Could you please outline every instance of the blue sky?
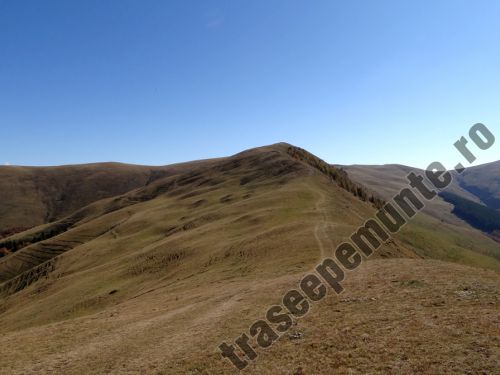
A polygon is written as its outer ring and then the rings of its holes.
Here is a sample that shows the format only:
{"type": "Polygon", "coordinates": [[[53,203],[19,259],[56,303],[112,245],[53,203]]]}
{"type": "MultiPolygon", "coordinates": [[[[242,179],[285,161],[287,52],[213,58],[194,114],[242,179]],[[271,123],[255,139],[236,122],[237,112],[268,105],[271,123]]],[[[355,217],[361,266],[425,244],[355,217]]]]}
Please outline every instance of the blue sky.
{"type": "Polygon", "coordinates": [[[0,139],[0,164],[47,165],[110,161],[157,165],[232,154],[252,147],[284,141],[301,146],[332,163],[347,164],[398,163],[422,167],[437,159],[450,168],[462,160],[451,145],[475,123],[484,122],[499,140],[490,150],[478,153],[478,163],[500,160],[500,1],[437,0],[431,1],[300,1],[296,0],[236,1],[199,1],[106,0],[56,1],[0,0],[0,139]]]}

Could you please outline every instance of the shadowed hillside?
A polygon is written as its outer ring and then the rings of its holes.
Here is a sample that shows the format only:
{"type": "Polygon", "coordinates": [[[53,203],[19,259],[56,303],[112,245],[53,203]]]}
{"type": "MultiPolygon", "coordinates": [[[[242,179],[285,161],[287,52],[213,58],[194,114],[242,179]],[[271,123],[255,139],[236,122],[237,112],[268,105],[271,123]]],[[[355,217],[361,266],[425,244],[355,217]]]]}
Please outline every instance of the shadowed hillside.
{"type": "Polygon", "coordinates": [[[32,167],[0,166],[0,194],[2,198],[0,202],[0,232],[10,233],[18,228],[27,228],[57,220],[97,200],[122,194],[139,187],[145,186],[159,178],[167,176],[175,172],[179,167],[185,170],[191,168],[187,165],[163,167],[153,167],[113,163],[96,163],[98,164],[75,165],[55,167],[32,167]]]}
{"type": "Polygon", "coordinates": [[[472,226],[488,233],[492,233],[496,231],[500,231],[500,212],[478,203],[468,200],[447,192],[444,192],[439,195],[446,201],[454,205],[453,213],[458,217],[464,220],[472,226]]]}
{"type": "Polygon", "coordinates": [[[500,210],[500,161],[496,162],[469,168],[458,178],[458,182],[463,189],[469,192],[481,200],[484,204],[493,209],[500,210]]]}

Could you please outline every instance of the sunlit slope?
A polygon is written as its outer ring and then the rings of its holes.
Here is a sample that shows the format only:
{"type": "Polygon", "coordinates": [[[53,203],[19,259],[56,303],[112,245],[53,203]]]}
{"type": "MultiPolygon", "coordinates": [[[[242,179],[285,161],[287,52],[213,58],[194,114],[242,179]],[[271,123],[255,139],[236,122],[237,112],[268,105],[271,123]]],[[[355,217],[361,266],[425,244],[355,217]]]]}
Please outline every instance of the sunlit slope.
{"type": "MultiPolygon", "coordinates": [[[[68,373],[75,374],[130,373],[175,374],[231,374],[234,370],[215,353],[217,345],[240,334],[271,305],[278,303],[284,291],[296,286],[300,278],[377,211],[374,204],[337,169],[330,169],[313,156],[284,143],[252,150],[183,170],[122,195],[97,201],[62,219],[13,236],[15,240],[36,241],[0,259],[0,374],[68,373]],[[51,238],[39,238],[43,232],[51,238]]],[[[364,267],[348,275],[345,296],[330,298],[293,328],[305,336],[298,342],[285,338],[261,357],[248,373],[269,374],[289,374],[304,366],[306,373],[329,374],[336,369],[348,374],[351,367],[365,374],[376,360],[379,373],[397,373],[401,369],[415,373],[420,368],[442,374],[439,357],[454,358],[457,369],[479,363],[493,369],[494,362],[471,348],[475,338],[463,338],[478,299],[457,300],[457,292],[473,290],[487,315],[497,307],[494,292],[498,285],[498,275],[487,271],[415,258],[438,257],[495,268],[497,260],[469,249],[475,241],[453,231],[457,238],[430,231],[433,223],[425,218],[422,223],[382,247],[364,267]],[[425,362],[416,348],[424,345],[442,324],[451,324],[446,317],[437,315],[443,299],[454,315],[453,330],[442,328],[441,338],[457,349],[452,351],[447,345],[429,347],[425,362]],[[410,344],[403,354],[395,344],[406,338],[410,344]],[[456,254],[471,254],[457,260],[456,254]]],[[[492,346],[494,321],[488,318],[474,322],[483,334],[484,345],[492,346]]]]}
{"type": "MultiPolygon", "coordinates": [[[[399,259],[372,260],[347,277],[344,294],[337,296],[330,295],[294,325],[292,333],[301,333],[301,339],[296,340],[286,335],[269,349],[259,352],[259,358],[244,372],[249,374],[272,375],[291,375],[302,367],[303,373],[320,375],[361,373],[382,374],[416,374],[497,373],[499,368],[498,320],[500,276],[495,272],[429,260],[399,259]]],[[[70,312],[81,316],[25,329],[3,329],[0,336],[1,374],[127,374],[143,373],[161,375],[193,374],[206,375],[237,373],[230,363],[222,360],[216,349],[220,342],[230,340],[246,330],[256,319],[261,319],[268,307],[278,303],[285,292],[295,287],[303,274],[299,271],[288,275],[256,279],[227,277],[212,283],[199,273],[175,283],[166,282],[154,283],[125,299],[121,299],[122,288],[113,294],[95,291],[93,299],[73,296],[74,309],[70,312]],[[106,306],[90,313],[90,306],[96,309],[100,303],[106,306]]],[[[39,311],[28,302],[30,298],[42,301],[56,291],[52,280],[48,280],[19,300],[19,310],[31,310],[31,319],[47,309],[45,302],[39,311]]]]}
{"type": "MultiPolygon", "coordinates": [[[[249,151],[196,170],[162,179],[122,196],[99,201],[58,222],[20,234],[16,238],[32,236],[36,231],[50,232],[51,226],[64,229],[60,234],[27,246],[0,260],[0,289],[4,295],[11,295],[2,306],[7,309],[0,323],[10,328],[48,322],[97,311],[109,303],[129,298],[148,290],[151,284],[190,286],[234,279],[273,277],[310,268],[321,256],[317,238],[328,237],[330,246],[346,238],[361,222],[375,213],[375,208],[341,187],[316,168],[289,155],[287,144],[249,151]],[[18,300],[40,288],[44,291],[43,299],[29,298],[27,307],[20,310],[18,300]],[[108,298],[100,298],[115,289],[121,291],[108,298]]],[[[392,242],[380,251],[383,256],[413,256],[412,251],[392,242]]]]}

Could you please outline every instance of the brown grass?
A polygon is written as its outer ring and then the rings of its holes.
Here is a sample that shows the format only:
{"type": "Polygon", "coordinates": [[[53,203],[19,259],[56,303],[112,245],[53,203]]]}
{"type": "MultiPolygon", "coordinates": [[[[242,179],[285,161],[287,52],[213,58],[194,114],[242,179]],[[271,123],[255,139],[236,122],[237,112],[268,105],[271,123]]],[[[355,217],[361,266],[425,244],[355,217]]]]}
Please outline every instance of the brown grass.
{"type": "MultiPolygon", "coordinates": [[[[287,156],[285,144],[241,153],[199,169],[180,172],[123,195],[98,201],[63,220],[73,220],[65,232],[0,259],[0,273],[7,283],[31,273],[32,277],[17,291],[4,289],[0,297],[0,374],[231,374],[235,371],[215,351],[220,341],[234,339],[264,314],[268,307],[279,302],[284,292],[296,286],[301,277],[376,211],[372,204],[352,195],[317,169],[287,156]]],[[[344,295],[328,297],[292,328],[301,338],[294,341],[285,336],[269,350],[261,352],[258,361],[246,371],[250,374],[295,374],[302,368],[302,374],[407,374],[498,373],[499,279],[497,272],[419,258],[424,250],[455,261],[473,264],[480,259],[495,268],[495,258],[468,248],[467,238],[448,227],[450,235],[423,243],[433,222],[425,219],[386,245],[360,269],[348,275],[344,295]],[[468,250],[468,258],[452,259],[468,250]]]]}

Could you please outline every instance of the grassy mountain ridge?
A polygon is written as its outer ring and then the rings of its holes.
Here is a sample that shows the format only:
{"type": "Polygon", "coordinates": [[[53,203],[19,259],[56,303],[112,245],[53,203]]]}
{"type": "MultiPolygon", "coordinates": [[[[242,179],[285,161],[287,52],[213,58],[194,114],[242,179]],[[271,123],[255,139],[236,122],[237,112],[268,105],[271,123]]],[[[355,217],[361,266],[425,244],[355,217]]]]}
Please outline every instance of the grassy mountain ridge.
{"type": "MultiPolygon", "coordinates": [[[[233,190],[239,191],[239,199],[252,199],[254,187],[265,189],[278,189],[282,186],[294,185],[306,177],[314,176],[325,180],[334,191],[345,191],[355,205],[360,205],[363,210],[374,211],[373,203],[366,200],[366,195],[361,196],[359,186],[354,190],[349,188],[352,184],[346,178],[335,181],[330,174],[319,171],[316,165],[291,156],[292,146],[281,144],[248,151],[224,159],[160,179],[146,186],[117,197],[101,200],[79,210],[65,218],[10,237],[5,241],[17,241],[25,246],[0,260],[0,282],[3,282],[2,290],[9,294],[19,291],[41,277],[45,277],[47,270],[52,270],[51,263],[53,259],[65,253],[87,245],[103,237],[113,236],[130,221],[130,215],[144,206],[160,204],[164,200],[184,203],[190,202],[184,209],[191,213],[200,211],[200,215],[190,219],[188,215],[176,216],[174,222],[163,223],[162,235],[166,238],[174,237],[210,223],[218,221],[227,216],[217,210],[213,212],[203,213],[210,201],[205,197],[214,194],[221,195],[216,204],[224,206],[232,204],[236,199],[233,190]]],[[[352,209],[352,203],[343,209],[348,216],[347,209],[352,209]]],[[[336,170],[332,168],[327,171],[332,173],[336,170]]],[[[307,155],[302,149],[301,156],[307,155]]],[[[289,207],[292,211],[297,208],[289,207]]],[[[242,218],[241,223],[247,220],[242,218]]],[[[148,223],[154,223],[148,219],[148,223]]]]}
{"type": "MultiPolygon", "coordinates": [[[[237,180],[240,189],[246,189],[256,183],[275,186],[274,178],[280,178],[279,184],[287,184],[294,178],[318,173],[335,185],[352,194],[355,198],[373,208],[379,207],[384,203],[377,195],[389,198],[388,191],[394,194],[401,181],[396,179],[393,184],[387,183],[384,191],[375,186],[372,193],[361,184],[354,183],[344,170],[331,166],[303,149],[283,143],[242,152],[231,157],[200,162],[195,162],[163,168],[160,176],[154,181],[150,178],[146,185],[121,195],[100,200],[78,210],[65,218],[19,233],[0,241],[4,257],[0,262],[0,283],[4,283],[2,289],[10,293],[18,291],[46,274],[51,268],[53,258],[113,231],[127,219],[126,213],[135,205],[152,201],[161,196],[191,198],[200,194],[219,190],[231,180],[237,180]]],[[[471,228],[457,227],[457,221],[450,212],[447,218],[442,201],[438,200],[430,203],[426,209],[433,218],[441,220],[442,230],[450,240],[450,252],[441,253],[440,248],[447,243],[436,238],[437,245],[422,243],[420,239],[422,234],[430,239],[435,235],[429,231],[436,224],[430,225],[431,218],[417,220],[402,232],[401,240],[411,252],[423,256],[496,268],[496,263],[491,263],[490,257],[500,259],[500,254],[496,246],[471,228]],[[471,233],[477,244],[472,246],[466,239],[471,233]]],[[[179,226],[168,227],[167,232],[171,235],[197,224],[189,222],[179,226]]],[[[206,202],[198,198],[191,209],[202,208],[206,202]]],[[[411,169],[403,166],[392,166],[405,175],[411,169]]],[[[220,201],[232,202],[232,194],[227,194],[220,201]]],[[[368,186],[374,187],[369,181],[361,181],[368,186]]],[[[377,170],[377,176],[385,176],[377,170]]]]}
{"type": "MultiPolygon", "coordinates": [[[[0,374],[62,373],[81,374],[122,373],[183,374],[230,374],[235,372],[216,352],[216,345],[241,333],[270,306],[279,302],[284,292],[297,286],[299,279],[376,212],[377,202],[370,199],[371,193],[342,170],[328,165],[306,151],[284,143],[246,151],[230,157],[192,164],[125,193],[95,201],[58,220],[15,234],[5,240],[25,240],[27,245],[0,259],[0,374]],[[52,231],[48,238],[41,238],[39,233],[52,231]]],[[[474,337],[463,338],[466,330],[473,324],[488,346],[494,342],[494,321],[489,318],[497,306],[495,288],[500,278],[496,272],[429,260],[433,258],[500,270],[494,247],[474,231],[468,233],[432,217],[413,221],[394,240],[387,243],[361,269],[349,274],[345,295],[329,297],[293,329],[304,334],[298,342],[285,337],[257,360],[247,373],[290,375],[303,366],[306,374],[348,373],[353,368],[362,373],[443,373],[440,357],[454,358],[456,368],[478,369],[481,365],[490,370],[495,368],[492,352],[488,358],[474,346],[474,337]],[[445,345],[430,345],[424,356],[414,348],[423,348],[437,329],[445,345]],[[453,312],[454,320],[438,314],[443,303],[453,312]],[[481,304],[485,317],[477,320],[477,303],[481,304]],[[323,355],[331,359],[327,368],[321,368],[323,355]],[[376,370],[369,366],[378,363],[376,370]]]]}
{"type": "MultiPolygon", "coordinates": [[[[242,152],[230,158],[213,161],[194,162],[183,164],[184,169],[175,169],[180,166],[164,167],[161,172],[155,171],[157,183],[151,178],[146,182],[147,186],[131,192],[122,196],[118,196],[105,203],[105,207],[96,213],[90,214],[95,217],[104,212],[110,212],[138,202],[152,199],[161,194],[192,182],[203,185],[208,184],[217,185],[217,181],[209,181],[204,175],[206,168],[216,171],[227,171],[241,167],[242,161],[249,155],[255,154],[259,149],[242,152]]],[[[370,202],[379,208],[383,202],[369,194],[363,187],[352,182],[344,171],[330,166],[325,162],[304,150],[287,144],[278,144],[268,148],[261,148],[270,154],[263,162],[270,160],[278,154],[290,155],[296,162],[283,158],[282,165],[274,171],[265,170],[265,164],[260,165],[256,173],[243,176],[239,184],[243,186],[254,180],[268,177],[286,172],[288,167],[291,171],[301,167],[300,163],[316,169],[361,200],[370,202]]],[[[74,226],[85,218],[89,220],[87,216],[93,209],[92,205],[85,207],[62,219],[5,239],[0,242],[0,251],[3,247],[4,253],[0,252],[0,256],[17,251],[22,248],[50,238],[63,233],[69,228],[74,226]]],[[[256,161],[252,161],[250,167],[256,167],[256,161]]]]}

